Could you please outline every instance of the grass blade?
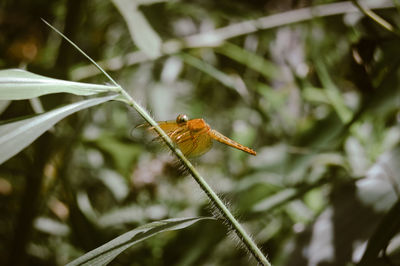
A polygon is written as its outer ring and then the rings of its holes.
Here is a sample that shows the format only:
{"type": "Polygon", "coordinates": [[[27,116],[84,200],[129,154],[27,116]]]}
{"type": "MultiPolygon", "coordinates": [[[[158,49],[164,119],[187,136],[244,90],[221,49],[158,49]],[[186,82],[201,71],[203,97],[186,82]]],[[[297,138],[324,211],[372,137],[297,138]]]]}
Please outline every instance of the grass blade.
{"type": "Polygon", "coordinates": [[[41,135],[59,121],[71,114],[81,110],[87,108],[103,103],[116,98],[116,95],[102,97],[89,99],[75,103],[70,104],[36,116],[18,121],[0,125],[0,146],[2,147],[0,151],[0,164],[1,164],[19,152],[30,144],[41,135]]]}
{"type": "Polygon", "coordinates": [[[353,115],[350,109],[346,105],[344,101],[343,97],[339,89],[334,83],[329,75],[328,71],[327,71],[326,67],[321,60],[315,59],[315,65],[316,71],[323,86],[325,90],[327,96],[331,104],[343,123],[346,123],[350,121],[353,115]]]}
{"type": "Polygon", "coordinates": [[[276,79],[279,75],[279,71],[276,65],[272,62],[255,53],[248,51],[245,49],[232,43],[225,42],[223,46],[217,48],[216,51],[221,54],[237,62],[246,66],[251,69],[260,73],[267,79],[276,79]]]}
{"type": "Polygon", "coordinates": [[[181,218],[171,219],[153,222],[139,227],[126,233],[89,252],[69,263],[67,266],[87,265],[106,265],[121,253],[132,246],[148,238],[163,232],[182,229],[187,227],[199,221],[207,219],[214,219],[207,217],[195,217],[193,218],[181,218]]]}
{"type": "Polygon", "coordinates": [[[28,99],[48,94],[57,93],[69,93],[86,96],[105,92],[116,91],[120,91],[116,86],[92,84],[86,83],[66,81],[42,76],[24,70],[16,69],[7,69],[5,70],[0,70],[0,100],[17,100],[28,99]]]}

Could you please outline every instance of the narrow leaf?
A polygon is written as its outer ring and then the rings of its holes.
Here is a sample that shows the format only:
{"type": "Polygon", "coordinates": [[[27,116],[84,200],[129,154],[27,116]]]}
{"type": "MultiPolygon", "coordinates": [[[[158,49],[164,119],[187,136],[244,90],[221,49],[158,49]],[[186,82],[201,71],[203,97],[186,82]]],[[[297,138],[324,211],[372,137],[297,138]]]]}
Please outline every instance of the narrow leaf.
{"type": "Polygon", "coordinates": [[[184,60],[184,62],[200,70],[214,78],[221,83],[227,87],[235,89],[235,83],[234,79],[230,76],[219,70],[215,67],[208,63],[188,54],[183,53],[178,56],[184,60]]]}
{"type": "Polygon", "coordinates": [[[216,49],[216,52],[226,56],[233,60],[237,61],[237,62],[246,66],[251,69],[260,73],[268,79],[274,79],[278,78],[280,74],[278,69],[276,65],[272,62],[257,54],[249,51],[241,47],[228,42],[225,42],[222,46],[216,49]]]}
{"type": "Polygon", "coordinates": [[[114,5],[116,6],[124,18],[126,22],[130,32],[133,41],[145,54],[151,58],[158,58],[161,54],[161,46],[162,42],[160,37],[158,35],[153,29],[140,10],[137,9],[137,4],[135,1],[127,0],[113,0],[114,5]]]}
{"type": "Polygon", "coordinates": [[[85,265],[106,265],[121,253],[135,244],[162,232],[183,229],[201,220],[208,219],[214,219],[210,217],[194,217],[192,218],[180,218],[163,220],[154,222],[141,226],[122,235],[91,251],[71,262],[66,266],[85,265]]]}
{"type": "Polygon", "coordinates": [[[331,104],[343,123],[346,123],[350,121],[353,115],[350,109],[346,105],[343,97],[339,89],[334,83],[331,78],[325,66],[321,60],[315,60],[315,67],[319,77],[325,89],[326,94],[331,104]]]}
{"type": "Polygon", "coordinates": [[[399,199],[385,215],[380,222],[369,240],[366,248],[362,258],[358,265],[359,266],[367,265],[371,265],[371,262],[377,260],[379,256],[379,253],[385,249],[391,240],[397,234],[400,227],[400,216],[398,215],[400,212],[400,201],[399,199]]]}
{"type": "Polygon", "coordinates": [[[115,86],[84,83],[68,81],[50,78],[35,74],[24,70],[16,69],[8,69],[4,70],[0,70],[0,100],[15,100],[28,99],[47,94],[58,93],[70,93],[78,95],[91,95],[100,93],[113,91],[115,92],[119,91],[119,88],[115,86]]]}
{"type": "Polygon", "coordinates": [[[80,110],[94,106],[116,98],[116,95],[102,97],[89,99],[75,103],[70,104],[36,116],[18,121],[0,125],[0,164],[7,160],[29,145],[37,138],[59,121],[71,114],[80,110]]]}

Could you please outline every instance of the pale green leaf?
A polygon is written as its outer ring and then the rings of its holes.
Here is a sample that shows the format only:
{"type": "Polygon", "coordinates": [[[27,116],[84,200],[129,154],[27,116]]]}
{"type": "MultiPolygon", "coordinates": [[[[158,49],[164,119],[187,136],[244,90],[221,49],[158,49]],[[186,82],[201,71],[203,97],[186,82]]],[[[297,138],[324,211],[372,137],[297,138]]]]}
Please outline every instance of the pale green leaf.
{"type": "Polygon", "coordinates": [[[275,79],[280,76],[279,70],[274,63],[255,53],[248,51],[245,49],[232,43],[225,42],[223,46],[219,47],[216,51],[217,52],[224,55],[237,62],[246,66],[251,69],[260,73],[268,79],[275,79]]]}
{"type": "Polygon", "coordinates": [[[7,160],[29,145],[37,138],[62,119],[73,113],[89,107],[97,105],[116,98],[116,95],[102,97],[89,99],[67,105],[33,117],[1,125],[0,126],[0,164],[7,160]]]}
{"type": "Polygon", "coordinates": [[[7,69],[5,70],[0,70],[0,100],[15,100],[28,99],[47,94],[58,93],[70,93],[78,95],[91,95],[104,92],[119,91],[119,87],[107,85],[102,85],[68,81],[45,77],[20,69],[7,69]]]}
{"type": "Polygon", "coordinates": [[[235,82],[233,78],[218,69],[210,64],[195,57],[188,54],[183,53],[178,56],[183,59],[184,62],[200,70],[214,78],[221,83],[226,86],[235,89],[235,82]]]}
{"type": "Polygon", "coordinates": [[[185,228],[201,220],[208,219],[214,219],[207,217],[194,217],[192,218],[178,218],[159,221],[154,222],[141,226],[122,235],[91,251],[69,263],[67,266],[84,265],[106,265],[110,262],[117,256],[124,251],[137,243],[155,235],[166,231],[177,230],[185,228]]]}

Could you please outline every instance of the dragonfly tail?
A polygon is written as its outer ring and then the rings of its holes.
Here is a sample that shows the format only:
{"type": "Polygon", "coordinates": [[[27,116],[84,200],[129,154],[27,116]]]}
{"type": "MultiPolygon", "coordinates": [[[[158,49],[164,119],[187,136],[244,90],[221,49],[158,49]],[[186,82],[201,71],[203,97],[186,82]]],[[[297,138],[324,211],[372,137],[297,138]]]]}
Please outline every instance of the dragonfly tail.
{"type": "Polygon", "coordinates": [[[209,132],[210,136],[217,141],[230,146],[248,153],[255,156],[256,154],[256,152],[252,149],[242,145],[232,140],[215,130],[212,130],[212,128],[209,132]]]}

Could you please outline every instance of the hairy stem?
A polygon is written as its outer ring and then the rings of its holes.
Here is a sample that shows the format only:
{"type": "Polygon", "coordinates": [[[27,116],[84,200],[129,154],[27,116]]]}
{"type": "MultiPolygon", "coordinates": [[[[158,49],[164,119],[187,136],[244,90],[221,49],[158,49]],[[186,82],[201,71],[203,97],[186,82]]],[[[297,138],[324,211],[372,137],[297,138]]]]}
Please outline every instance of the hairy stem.
{"type": "Polygon", "coordinates": [[[227,224],[231,227],[242,241],[248,250],[260,264],[268,266],[271,265],[266,256],[261,251],[255,243],[221,200],[191,163],[175,145],[165,132],[161,129],[144,108],[137,104],[131,96],[107,73],[92,59],[75,44],[71,41],[63,34],[44,20],[42,21],[65,39],[80,52],[102,72],[112,83],[120,89],[119,93],[121,96],[119,99],[135,109],[156,131],[167,145],[187,169],[201,188],[206,194],[212,203],[220,212],[226,220],[227,224]]]}
{"type": "Polygon", "coordinates": [[[127,104],[131,106],[150,124],[151,124],[160,136],[171,149],[187,169],[201,188],[207,195],[210,200],[213,204],[220,212],[226,220],[230,227],[234,230],[237,235],[243,242],[247,248],[260,264],[265,265],[271,265],[266,257],[246,232],[239,222],[235,218],[229,210],[222,201],[212,189],[205,180],[178,148],[176,148],[172,141],[166,134],[142,107],[136,103],[130,95],[124,90],[122,90],[121,93],[125,98],[127,104]]]}

